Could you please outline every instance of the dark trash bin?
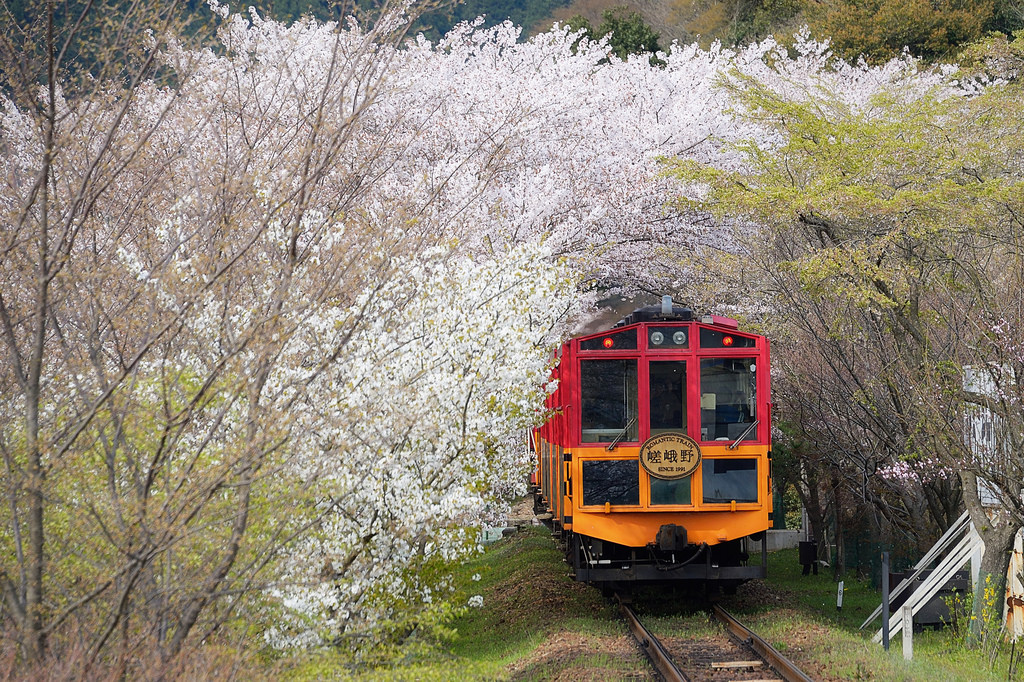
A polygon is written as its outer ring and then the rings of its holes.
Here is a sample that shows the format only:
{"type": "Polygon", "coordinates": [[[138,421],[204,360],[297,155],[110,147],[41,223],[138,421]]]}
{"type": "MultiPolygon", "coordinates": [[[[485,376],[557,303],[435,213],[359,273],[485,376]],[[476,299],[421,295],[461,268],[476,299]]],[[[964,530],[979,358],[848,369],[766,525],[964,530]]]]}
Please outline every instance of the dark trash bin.
{"type": "Polygon", "coordinates": [[[818,571],[817,554],[817,541],[800,541],[798,547],[798,552],[799,562],[803,567],[803,575],[809,575],[813,569],[813,574],[817,575],[818,571]]]}

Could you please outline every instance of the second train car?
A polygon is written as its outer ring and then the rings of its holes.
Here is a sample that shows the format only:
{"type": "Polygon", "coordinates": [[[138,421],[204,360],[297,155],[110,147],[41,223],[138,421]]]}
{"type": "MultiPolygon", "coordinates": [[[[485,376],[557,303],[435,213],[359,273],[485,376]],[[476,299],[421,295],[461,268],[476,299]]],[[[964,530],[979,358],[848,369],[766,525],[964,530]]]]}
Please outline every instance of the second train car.
{"type": "Polygon", "coordinates": [[[572,339],[562,346],[554,375],[558,385],[547,401],[553,417],[532,435],[537,458],[535,501],[561,537],[577,580],[604,584],[657,581],[683,581],[729,592],[743,581],[766,576],[766,555],[762,549],[760,562],[750,563],[743,539],[761,540],[772,525],[769,342],[764,336],[739,331],[736,320],[712,315],[698,316],[664,298],[662,305],[636,310],[612,329],[572,339]]]}

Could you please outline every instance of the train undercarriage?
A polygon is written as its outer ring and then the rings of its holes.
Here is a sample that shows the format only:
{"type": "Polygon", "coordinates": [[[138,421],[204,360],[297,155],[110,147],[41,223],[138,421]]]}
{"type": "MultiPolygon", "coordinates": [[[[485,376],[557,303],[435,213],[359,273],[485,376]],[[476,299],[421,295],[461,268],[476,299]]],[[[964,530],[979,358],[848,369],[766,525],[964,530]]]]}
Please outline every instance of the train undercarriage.
{"type": "Polygon", "coordinates": [[[575,533],[550,520],[546,521],[563,550],[575,580],[603,586],[654,583],[665,585],[669,583],[707,593],[721,592],[725,594],[733,594],[739,585],[752,579],[765,578],[767,574],[767,554],[764,548],[764,533],[713,545],[693,544],[664,548],[654,544],[644,547],[630,547],[575,533]],[[753,562],[750,550],[754,550],[753,562]]]}
{"type": "Polygon", "coordinates": [[[589,537],[577,535],[569,531],[565,539],[567,558],[572,566],[577,580],[587,582],[644,582],[693,581],[715,583],[728,593],[744,581],[767,576],[767,555],[762,550],[759,564],[749,565],[749,554],[744,549],[742,539],[713,545],[690,545],[682,549],[669,551],[654,547],[627,547],[589,537]]]}

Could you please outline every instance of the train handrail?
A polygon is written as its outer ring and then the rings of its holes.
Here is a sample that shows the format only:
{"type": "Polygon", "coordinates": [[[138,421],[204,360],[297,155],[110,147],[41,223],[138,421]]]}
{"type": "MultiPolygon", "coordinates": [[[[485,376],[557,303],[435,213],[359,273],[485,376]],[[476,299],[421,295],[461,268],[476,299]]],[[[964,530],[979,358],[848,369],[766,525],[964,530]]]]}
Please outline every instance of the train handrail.
{"type": "Polygon", "coordinates": [[[728,446],[728,450],[734,450],[743,439],[755,428],[759,425],[760,421],[761,420],[757,419],[748,426],[732,444],[728,446]]]}
{"type": "Polygon", "coordinates": [[[629,428],[637,421],[637,417],[633,417],[623,428],[616,436],[611,443],[607,446],[606,450],[610,452],[614,449],[617,445],[625,436],[629,428]]]}

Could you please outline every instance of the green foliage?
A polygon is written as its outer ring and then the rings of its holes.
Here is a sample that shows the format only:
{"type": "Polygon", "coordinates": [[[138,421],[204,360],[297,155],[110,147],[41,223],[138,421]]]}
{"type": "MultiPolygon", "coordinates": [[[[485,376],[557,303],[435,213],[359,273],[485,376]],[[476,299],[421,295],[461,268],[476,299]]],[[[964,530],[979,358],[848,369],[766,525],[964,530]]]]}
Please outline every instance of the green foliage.
{"type": "MultiPolygon", "coordinates": [[[[91,89],[96,82],[110,79],[127,87],[140,63],[146,62],[147,50],[143,38],[149,32],[157,36],[173,33],[181,37],[206,38],[212,35],[215,27],[214,16],[203,0],[181,0],[171,3],[137,3],[130,0],[71,0],[53,4],[53,31],[60,41],[65,41],[58,71],[65,95],[72,95],[79,86],[91,89]]],[[[10,70],[5,75],[3,86],[10,96],[31,83],[46,83],[46,59],[47,3],[12,0],[0,14],[0,34],[7,37],[0,42],[3,70],[10,70]]]]}
{"type": "MultiPolygon", "coordinates": [[[[357,663],[340,651],[318,652],[302,659],[285,662],[284,678],[292,679],[331,679],[353,677],[357,679],[407,679],[411,680],[500,679],[507,675],[506,665],[512,661],[529,658],[549,635],[561,632],[573,632],[589,638],[620,637],[625,632],[614,608],[595,589],[572,581],[546,527],[524,528],[514,535],[488,547],[485,553],[455,568],[447,606],[433,610],[430,635],[425,628],[410,633],[403,645],[393,644],[369,661],[357,663]],[[467,606],[476,594],[483,598],[482,606],[467,606]]],[[[625,661],[587,657],[587,663],[608,670],[608,678],[622,678],[625,661]]],[[[531,679],[547,679],[558,674],[558,669],[544,668],[542,660],[531,679]]],[[[580,659],[568,658],[561,665],[577,664],[580,659]]]]}
{"type": "MultiPolygon", "coordinates": [[[[834,464],[860,473],[869,462],[861,458],[861,434],[890,461],[925,462],[918,471],[937,477],[978,467],[962,451],[962,398],[957,394],[957,367],[994,361],[985,321],[997,320],[1014,309],[1005,292],[1020,275],[1019,236],[1024,186],[1019,164],[1022,130],[1018,114],[1023,101],[1019,82],[990,88],[978,97],[949,97],[939,89],[923,92],[893,85],[864,101],[797,83],[790,97],[738,75],[728,84],[743,115],[768,129],[764,137],[739,146],[747,162],[744,172],[727,172],[686,162],[676,166],[679,177],[705,185],[707,193],[686,205],[764,230],[746,230],[749,261],[762,267],[767,289],[780,292],[773,317],[784,327],[802,328],[801,342],[776,355],[776,365],[792,372],[787,398],[795,410],[813,410],[819,421],[805,420],[820,441],[832,443],[834,464]],[[842,406],[822,410],[822,403],[842,406]]],[[[929,502],[929,510],[938,520],[954,511],[929,502]]],[[[1019,493],[1019,484],[1005,491],[1008,499],[1019,493]]]]}
{"type": "Polygon", "coordinates": [[[986,24],[986,30],[990,32],[1010,36],[1024,29],[1024,0],[996,0],[993,13],[986,24]]]}
{"type": "Polygon", "coordinates": [[[423,32],[428,39],[437,40],[458,24],[462,22],[472,22],[478,17],[484,17],[483,27],[492,26],[507,20],[524,29],[523,39],[532,27],[550,29],[551,15],[554,10],[567,4],[569,0],[462,0],[458,2],[443,3],[440,8],[431,10],[418,19],[412,28],[412,32],[423,32]]]}
{"type": "Polygon", "coordinates": [[[574,32],[583,31],[582,39],[595,40],[596,31],[590,21],[585,17],[579,14],[576,14],[568,19],[564,25],[574,32]]]}
{"type": "Polygon", "coordinates": [[[1024,30],[1019,30],[1010,38],[1002,34],[989,35],[983,40],[969,46],[960,53],[959,64],[967,72],[982,78],[999,79],[1013,82],[1019,80],[1024,71],[1024,30]]]}
{"type": "MultiPolygon", "coordinates": [[[[602,15],[603,20],[596,30],[597,35],[609,35],[609,43],[614,53],[621,59],[625,59],[631,54],[655,53],[662,50],[658,43],[659,35],[648,26],[637,12],[628,10],[624,5],[604,11],[602,15]]],[[[652,64],[656,64],[656,58],[652,58],[652,64]]]]}
{"type": "MultiPolygon", "coordinates": [[[[262,16],[284,22],[290,22],[305,16],[312,16],[321,20],[338,19],[341,15],[355,11],[358,3],[344,2],[337,0],[250,0],[247,5],[255,8],[262,16]]],[[[232,7],[237,12],[239,8],[232,7]]]]}
{"type": "MultiPolygon", "coordinates": [[[[985,232],[1013,195],[1024,189],[1021,179],[1000,172],[998,154],[990,147],[987,133],[962,101],[928,96],[905,100],[895,95],[876,97],[869,107],[854,111],[827,93],[814,93],[804,100],[784,99],[753,81],[737,78],[730,88],[746,114],[770,127],[783,141],[769,148],[754,142],[739,146],[753,171],[747,173],[727,173],[686,162],[677,163],[673,170],[679,177],[708,185],[711,195],[691,206],[723,216],[744,217],[770,227],[794,246],[780,266],[792,271],[803,290],[815,299],[840,297],[860,308],[905,312],[920,292],[921,281],[936,278],[954,268],[965,239],[985,232]]],[[[1007,108],[1017,97],[1012,91],[993,91],[991,97],[1002,100],[999,109],[979,106],[979,113],[995,115],[992,125],[1005,125],[1007,108]]]]}
{"type": "Polygon", "coordinates": [[[611,50],[619,58],[625,60],[632,54],[645,54],[652,53],[649,61],[652,66],[664,66],[665,62],[653,54],[663,50],[658,42],[659,36],[643,19],[641,15],[625,6],[617,6],[602,12],[603,21],[595,28],[583,15],[574,15],[565,24],[574,30],[582,30],[587,39],[595,41],[607,36],[611,50]]]}
{"type": "Polygon", "coordinates": [[[714,30],[715,36],[730,45],[741,45],[767,38],[783,29],[804,10],[805,4],[802,0],[723,0],[719,3],[713,3],[711,7],[718,4],[720,26],[714,30]]]}
{"type": "Polygon", "coordinates": [[[993,32],[1009,35],[1024,27],[1024,0],[863,0],[826,0],[822,2],[810,2],[806,0],[675,0],[670,7],[688,33],[699,38],[706,45],[715,40],[731,45],[740,45],[775,36],[784,42],[801,25],[808,24],[818,38],[830,40],[836,52],[846,59],[855,60],[861,56],[875,62],[899,55],[906,48],[914,55],[929,61],[953,61],[961,49],[993,32]]]}
{"type": "Polygon", "coordinates": [[[976,595],[974,591],[955,592],[944,600],[950,614],[951,622],[945,624],[948,629],[950,650],[961,652],[973,650],[987,659],[989,669],[993,671],[997,658],[1005,647],[1002,612],[1003,602],[995,586],[991,575],[986,575],[981,593],[981,604],[975,604],[976,595]]]}
{"type": "MultiPolygon", "coordinates": [[[[851,60],[863,56],[869,61],[878,62],[899,55],[905,47],[913,54],[929,61],[952,60],[961,46],[979,40],[987,28],[996,22],[996,6],[994,0],[942,0],[936,3],[929,0],[833,0],[822,12],[811,17],[811,25],[818,35],[830,38],[838,53],[851,60]]],[[[1009,22],[1005,18],[1001,23],[1005,25],[1009,22]]]]}

